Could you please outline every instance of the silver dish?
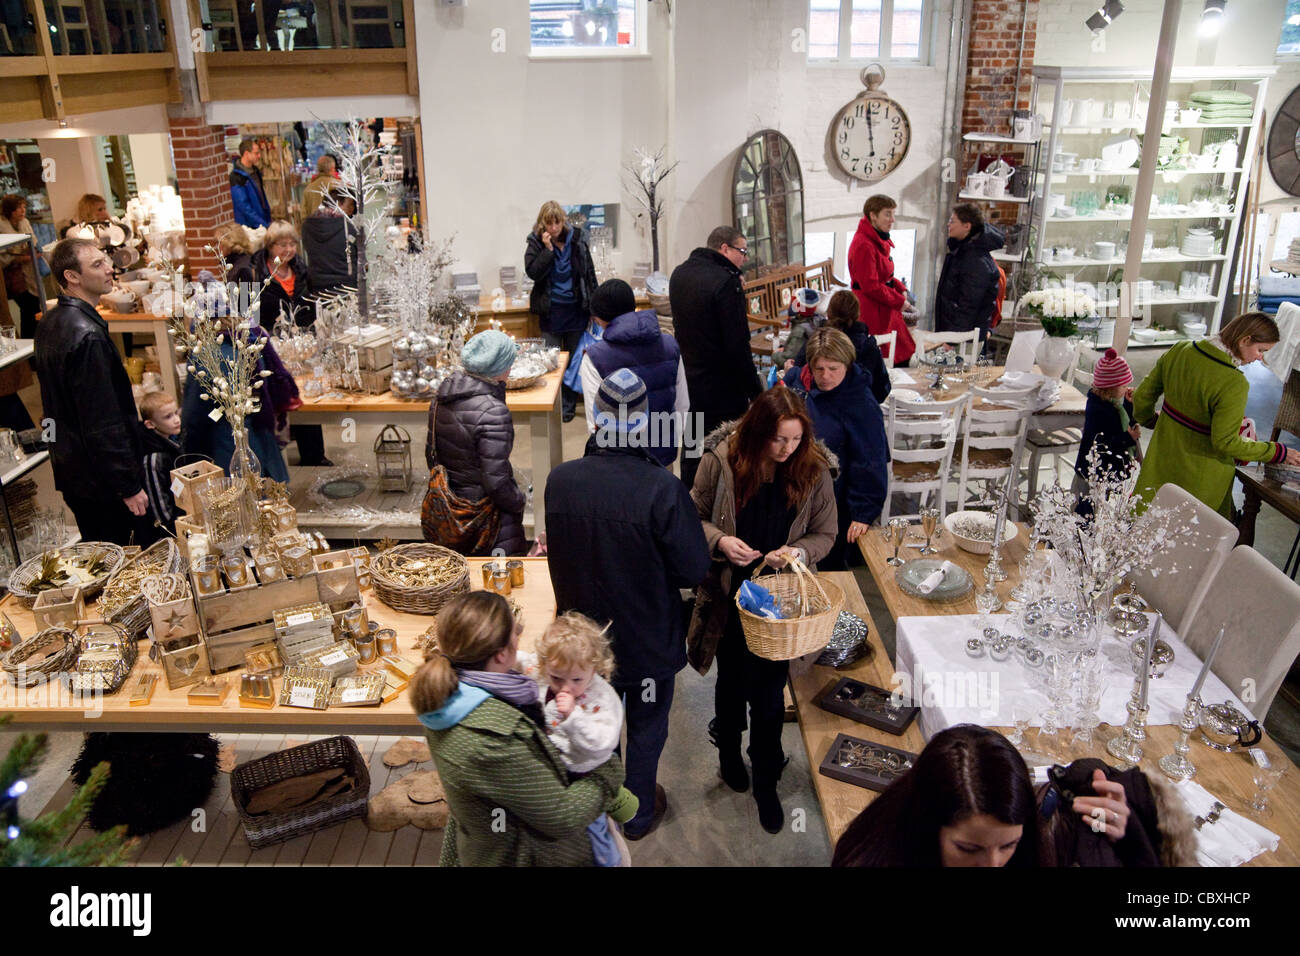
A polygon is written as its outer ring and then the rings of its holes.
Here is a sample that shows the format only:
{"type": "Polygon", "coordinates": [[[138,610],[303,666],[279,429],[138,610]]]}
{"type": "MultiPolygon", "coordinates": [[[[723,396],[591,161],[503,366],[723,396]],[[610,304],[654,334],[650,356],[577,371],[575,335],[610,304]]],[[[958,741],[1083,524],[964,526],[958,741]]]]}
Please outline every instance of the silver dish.
{"type": "Polygon", "coordinates": [[[858,660],[870,653],[867,641],[868,629],[866,623],[850,612],[840,611],[830,641],[815,663],[822,666],[840,667],[858,660]]]}

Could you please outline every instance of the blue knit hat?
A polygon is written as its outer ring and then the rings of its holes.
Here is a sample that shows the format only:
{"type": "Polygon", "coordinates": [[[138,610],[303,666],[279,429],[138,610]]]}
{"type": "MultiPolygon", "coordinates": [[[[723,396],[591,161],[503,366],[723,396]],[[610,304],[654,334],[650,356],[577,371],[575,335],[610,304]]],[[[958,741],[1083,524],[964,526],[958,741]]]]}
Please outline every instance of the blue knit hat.
{"type": "Polygon", "coordinates": [[[619,368],[604,379],[594,399],[594,420],[597,428],[612,427],[620,431],[635,432],[648,425],[648,402],[646,386],[641,378],[627,368],[619,368]]]}
{"type": "Polygon", "coordinates": [[[486,330],[472,337],[464,346],[461,353],[462,364],[467,372],[487,378],[498,376],[511,368],[517,355],[517,346],[513,339],[504,333],[496,330],[486,330]]]}

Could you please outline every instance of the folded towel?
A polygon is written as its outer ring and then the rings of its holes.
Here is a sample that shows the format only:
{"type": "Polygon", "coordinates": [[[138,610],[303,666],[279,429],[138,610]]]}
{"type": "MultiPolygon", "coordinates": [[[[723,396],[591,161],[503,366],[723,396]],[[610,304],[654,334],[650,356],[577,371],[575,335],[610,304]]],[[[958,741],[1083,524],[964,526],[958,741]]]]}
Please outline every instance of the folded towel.
{"type": "Polygon", "coordinates": [[[1233,90],[1209,90],[1193,92],[1189,98],[1195,105],[1207,104],[1252,104],[1253,100],[1251,96],[1245,93],[1233,90]]]}
{"type": "Polygon", "coordinates": [[[947,573],[957,570],[959,568],[949,560],[944,560],[942,566],[917,585],[918,592],[929,595],[944,579],[947,573]]]}

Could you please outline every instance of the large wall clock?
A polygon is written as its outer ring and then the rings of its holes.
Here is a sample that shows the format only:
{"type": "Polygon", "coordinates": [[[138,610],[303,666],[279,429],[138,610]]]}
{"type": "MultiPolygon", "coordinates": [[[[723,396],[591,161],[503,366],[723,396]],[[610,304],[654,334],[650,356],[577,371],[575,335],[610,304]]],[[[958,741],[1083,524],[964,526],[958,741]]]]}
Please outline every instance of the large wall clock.
{"type": "Polygon", "coordinates": [[[1300,87],[1296,87],[1288,96],[1278,110],[1270,128],[1267,143],[1267,153],[1270,171],[1277,185],[1289,194],[1300,196],[1300,118],[1300,87]]]}
{"type": "Polygon", "coordinates": [[[899,166],[907,154],[911,137],[910,120],[900,104],[881,89],[886,73],[880,64],[873,64],[862,70],[861,79],[867,89],[843,107],[837,114],[830,129],[831,145],[835,162],[844,173],[865,183],[878,182],[899,166]]]}

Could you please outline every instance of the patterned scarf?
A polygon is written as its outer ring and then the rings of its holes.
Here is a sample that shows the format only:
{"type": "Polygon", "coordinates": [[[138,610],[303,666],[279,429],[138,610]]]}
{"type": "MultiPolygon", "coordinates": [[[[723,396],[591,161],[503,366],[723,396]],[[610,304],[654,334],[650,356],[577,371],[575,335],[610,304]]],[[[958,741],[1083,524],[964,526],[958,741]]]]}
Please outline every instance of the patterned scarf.
{"type": "Polygon", "coordinates": [[[544,715],[541,707],[537,682],[530,677],[516,672],[503,673],[457,668],[459,679],[463,682],[480,688],[518,709],[540,726],[544,726],[544,715]]]}

